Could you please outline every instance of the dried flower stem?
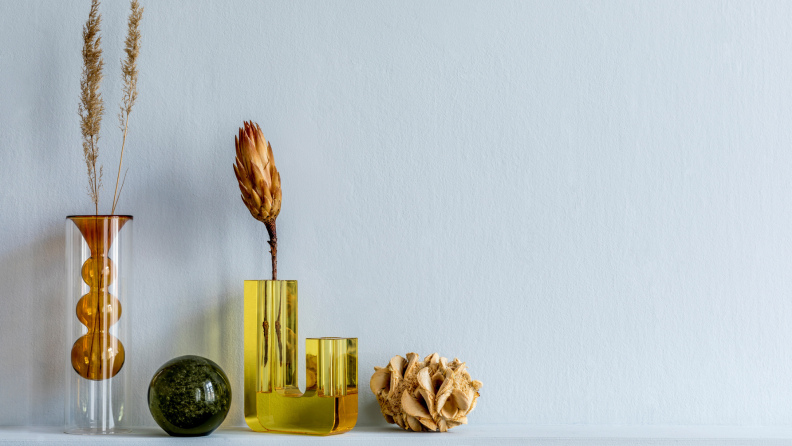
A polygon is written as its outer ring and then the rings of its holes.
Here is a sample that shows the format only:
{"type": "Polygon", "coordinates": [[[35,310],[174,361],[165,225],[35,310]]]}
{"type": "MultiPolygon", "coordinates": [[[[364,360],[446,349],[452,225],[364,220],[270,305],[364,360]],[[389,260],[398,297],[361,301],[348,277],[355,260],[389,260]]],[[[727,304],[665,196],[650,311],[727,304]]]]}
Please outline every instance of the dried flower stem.
{"type": "Polygon", "coordinates": [[[270,250],[272,265],[272,280],[277,280],[277,236],[275,220],[274,219],[270,221],[265,223],[270,240],[269,239],[270,250]]]}
{"type": "Polygon", "coordinates": [[[141,33],[140,35],[139,26],[143,11],[137,0],[132,0],[130,7],[130,13],[128,21],[128,33],[125,43],[125,49],[126,57],[122,62],[122,75],[124,83],[123,90],[124,94],[122,103],[120,107],[119,120],[119,126],[123,131],[123,135],[122,146],[117,177],[111,212],[111,215],[115,213],[115,209],[117,205],[120,193],[123,189],[123,181],[119,191],[119,183],[125,145],[128,130],[129,116],[137,98],[138,93],[137,88],[138,70],[136,64],[137,59],[139,55],[141,33]]]}
{"type": "Polygon", "coordinates": [[[98,174],[97,173],[96,164],[98,156],[98,146],[101,121],[104,110],[104,104],[99,90],[103,76],[102,72],[104,64],[102,57],[100,29],[101,15],[98,11],[99,1],[93,0],[88,20],[83,28],[83,37],[84,43],[82,52],[83,60],[83,68],[81,78],[81,101],[78,107],[78,112],[81,118],[81,130],[83,141],[83,151],[89,178],[88,193],[95,206],[95,211],[98,216],[99,191],[102,187],[103,168],[100,164],[98,174]]]}

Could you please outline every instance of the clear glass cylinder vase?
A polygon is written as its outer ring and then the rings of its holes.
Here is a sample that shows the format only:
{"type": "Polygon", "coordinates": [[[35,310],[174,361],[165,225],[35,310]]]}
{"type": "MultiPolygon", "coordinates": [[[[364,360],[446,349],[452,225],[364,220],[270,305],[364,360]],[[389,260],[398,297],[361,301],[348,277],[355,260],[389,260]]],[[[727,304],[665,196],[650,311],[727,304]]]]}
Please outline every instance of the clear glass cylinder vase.
{"type": "Polygon", "coordinates": [[[130,321],[128,313],[131,295],[132,261],[132,216],[108,215],[67,216],[66,223],[66,271],[67,287],[66,342],[68,354],[65,363],[66,394],[65,401],[65,432],[76,434],[109,434],[130,432],[127,422],[128,418],[126,399],[129,386],[125,352],[128,346],[130,321]]]}

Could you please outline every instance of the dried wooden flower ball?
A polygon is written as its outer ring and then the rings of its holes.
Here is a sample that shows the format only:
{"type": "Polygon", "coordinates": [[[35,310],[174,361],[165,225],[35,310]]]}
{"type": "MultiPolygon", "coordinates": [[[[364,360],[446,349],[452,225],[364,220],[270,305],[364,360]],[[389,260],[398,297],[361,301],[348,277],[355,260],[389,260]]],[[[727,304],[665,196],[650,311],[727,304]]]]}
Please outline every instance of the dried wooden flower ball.
{"type": "Polygon", "coordinates": [[[393,357],[385,368],[375,367],[375,372],[370,381],[370,388],[377,398],[383,415],[389,423],[398,425],[404,429],[418,432],[425,431],[437,431],[444,432],[461,424],[467,424],[467,416],[475,407],[477,399],[480,395],[478,391],[483,385],[481,381],[473,380],[466,370],[466,365],[456,358],[451,362],[435,353],[420,361],[417,353],[408,353],[406,359],[400,356],[393,357]]]}

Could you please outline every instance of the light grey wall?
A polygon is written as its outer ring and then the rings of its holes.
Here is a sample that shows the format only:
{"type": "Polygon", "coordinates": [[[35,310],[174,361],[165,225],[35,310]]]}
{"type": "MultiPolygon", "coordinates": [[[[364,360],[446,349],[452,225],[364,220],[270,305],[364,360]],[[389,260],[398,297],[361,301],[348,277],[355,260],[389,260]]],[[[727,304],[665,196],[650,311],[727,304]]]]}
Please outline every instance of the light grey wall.
{"type": "MultiPolygon", "coordinates": [[[[234,134],[245,118],[258,121],[271,141],[283,180],[284,200],[279,223],[281,277],[300,280],[300,336],[358,336],[360,340],[360,425],[383,423],[367,384],[373,366],[410,351],[460,357],[486,386],[471,423],[594,424],[789,424],[792,419],[792,62],[791,3],[787,2],[664,2],[181,1],[145,0],[139,103],[133,112],[125,164],[130,170],[119,210],[135,216],[135,338],[128,343],[128,368],[135,393],[130,410],[134,424],[152,424],[144,401],[151,374],[167,359],[190,352],[218,361],[232,379],[236,402],[226,424],[242,425],[242,280],[267,277],[266,231],[243,207],[232,170],[234,134]]],[[[77,114],[81,36],[89,1],[2,1],[0,11],[0,424],[59,424],[62,418],[65,318],[72,314],[64,299],[64,216],[91,211],[81,153],[77,114]]],[[[107,172],[116,168],[120,139],[114,116],[120,97],[119,62],[128,3],[108,1],[103,6],[107,112],[100,155],[107,172]]],[[[102,209],[109,209],[112,174],[106,175],[102,209]]]]}

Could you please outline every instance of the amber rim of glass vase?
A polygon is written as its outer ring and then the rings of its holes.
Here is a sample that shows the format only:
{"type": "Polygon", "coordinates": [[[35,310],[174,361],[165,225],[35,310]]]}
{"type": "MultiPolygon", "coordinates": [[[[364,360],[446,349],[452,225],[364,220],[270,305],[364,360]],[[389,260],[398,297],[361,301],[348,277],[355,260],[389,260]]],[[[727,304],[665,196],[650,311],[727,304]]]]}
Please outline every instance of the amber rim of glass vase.
{"type": "Polygon", "coordinates": [[[102,215],[89,214],[85,215],[70,215],[66,217],[66,219],[83,218],[120,218],[133,219],[133,216],[129,215],[102,215]]]}

